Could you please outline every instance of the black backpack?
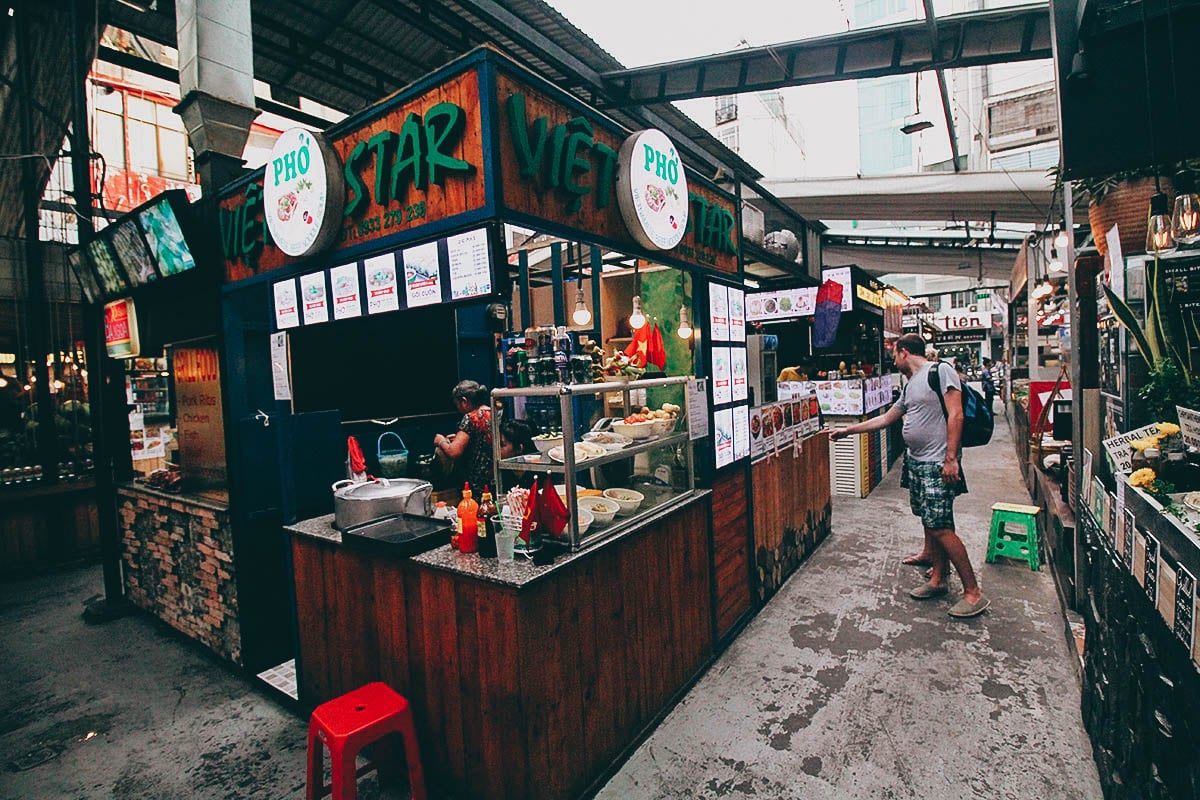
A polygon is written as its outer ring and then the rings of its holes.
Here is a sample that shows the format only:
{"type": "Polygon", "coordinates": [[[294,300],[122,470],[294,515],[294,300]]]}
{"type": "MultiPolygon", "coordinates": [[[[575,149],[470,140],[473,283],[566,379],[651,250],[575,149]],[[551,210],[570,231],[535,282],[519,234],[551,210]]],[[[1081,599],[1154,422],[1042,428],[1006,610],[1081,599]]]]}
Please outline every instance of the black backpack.
{"type": "MultiPolygon", "coordinates": [[[[963,424],[961,436],[961,446],[970,447],[986,445],[990,440],[994,427],[993,413],[982,396],[963,380],[961,384],[963,415],[963,424]]],[[[944,415],[949,417],[940,384],[940,364],[945,362],[935,362],[929,372],[928,378],[930,387],[938,396],[944,415]]]]}

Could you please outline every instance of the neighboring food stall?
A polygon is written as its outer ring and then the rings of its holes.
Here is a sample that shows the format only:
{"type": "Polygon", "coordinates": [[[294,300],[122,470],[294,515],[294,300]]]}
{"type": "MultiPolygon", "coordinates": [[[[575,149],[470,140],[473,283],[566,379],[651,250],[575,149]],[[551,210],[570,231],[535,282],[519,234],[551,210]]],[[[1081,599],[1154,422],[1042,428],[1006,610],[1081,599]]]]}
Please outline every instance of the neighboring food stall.
{"type": "MultiPolygon", "coordinates": [[[[684,168],[671,141],[657,130],[631,133],[494,51],[478,50],[320,135],[301,131],[282,134],[268,166],[226,188],[220,199],[220,235],[225,254],[224,337],[234,509],[265,538],[285,524],[295,606],[299,702],[307,708],[370,680],[385,679],[413,702],[428,779],[445,792],[480,797],[579,797],[711,660],[722,641],[755,609],[750,580],[750,431],[736,197],[684,168]],[[422,504],[461,499],[430,462],[435,436],[454,431],[463,415],[451,411],[451,390],[464,379],[492,388],[490,444],[495,499],[512,511],[512,487],[537,479],[543,500],[563,510],[559,527],[541,518],[512,562],[481,556],[467,535],[446,546],[447,529],[422,504]],[[368,525],[335,528],[333,481],[396,466],[407,468],[385,494],[411,480],[415,505],[368,525]],[[511,456],[499,450],[506,421],[531,422],[541,447],[511,456]]],[[[828,485],[818,468],[805,491],[828,507],[828,485]]]]}

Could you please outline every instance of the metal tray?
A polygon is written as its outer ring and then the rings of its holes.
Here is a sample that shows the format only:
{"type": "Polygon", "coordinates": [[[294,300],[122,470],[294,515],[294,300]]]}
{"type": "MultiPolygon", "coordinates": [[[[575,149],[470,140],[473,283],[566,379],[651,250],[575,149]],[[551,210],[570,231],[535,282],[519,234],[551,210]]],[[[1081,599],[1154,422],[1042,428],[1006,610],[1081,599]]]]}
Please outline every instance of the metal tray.
{"type": "Polygon", "coordinates": [[[343,543],[348,546],[358,547],[392,555],[412,556],[448,543],[452,526],[448,520],[404,513],[390,515],[365,523],[347,528],[343,533],[343,543]]]}

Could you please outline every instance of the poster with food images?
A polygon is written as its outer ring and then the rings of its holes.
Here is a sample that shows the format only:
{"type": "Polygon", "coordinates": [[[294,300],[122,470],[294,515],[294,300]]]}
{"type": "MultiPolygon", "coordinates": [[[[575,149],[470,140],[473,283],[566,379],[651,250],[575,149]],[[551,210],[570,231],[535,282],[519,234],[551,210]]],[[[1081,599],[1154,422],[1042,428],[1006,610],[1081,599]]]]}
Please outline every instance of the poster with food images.
{"type": "Polygon", "coordinates": [[[323,323],[329,321],[329,311],[328,296],[324,271],[301,276],[300,281],[301,298],[304,324],[309,325],[323,323]]]}
{"type": "Polygon", "coordinates": [[[737,461],[750,456],[751,440],[749,425],[749,408],[745,405],[738,405],[733,408],[733,430],[734,434],[733,459],[737,461]]]}
{"type": "Polygon", "coordinates": [[[747,352],[745,348],[735,347],[730,349],[730,360],[732,380],[732,400],[735,402],[747,400],[747,352]]]}
{"type": "Polygon", "coordinates": [[[480,229],[449,237],[447,241],[451,290],[452,300],[488,295],[492,292],[489,243],[486,230],[480,229]]]}
{"type": "Polygon", "coordinates": [[[719,469],[732,463],[734,459],[733,438],[733,409],[726,409],[714,412],[714,420],[715,434],[714,438],[715,456],[715,466],[719,469]]]}
{"type": "Polygon", "coordinates": [[[714,342],[730,342],[729,323],[729,309],[728,286],[711,282],[709,286],[710,303],[709,307],[710,319],[710,339],[714,342]]]}
{"type": "Polygon", "coordinates": [[[402,252],[407,302],[409,308],[441,303],[441,280],[437,241],[405,249],[402,252]]]}
{"type": "Polygon", "coordinates": [[[763,442],[762,419],[762,407],[750,408],[749,417],[750,453],[752,460],[756,460],[760,458],[765,454],[765,450],[763,442]]]}
{"type": "Polygon", "coordinates": [[[773,405],[763,405],[760,410],[761,424],[761,435],[764,453],[768,455],[774,450],[775,438],[774,412],[776,407],[773,405]]]}
{"type": "Polygon", "coordinates": [[[745,324],[745,290],[730,287],[728,291],[728,313],[730,337],[730,342],[744,342],[746,337],[745,324]]]}
{"type": "Polygon", "coordinates": [[[732,373],[730,347],[714,347],[712,351],[713,369],[713,405],[717,406],[733,402],[732,389],[732,373]]]}
{"type": "Polygon", "coordinates": [[[365,265],[367,308],[368,314],[384,313],[399,310],[398,281],[394,253],[366,259],[365,265]]]}
{"type": "Polygon", "coordinates": [[[352,263],[335,267],[330,270],[330,281],[332,286],[333,308],[333,317],[338,320],[362,316],[361,297],[359,277],[357,264],[352,263]]]}
{"type": "Polygon", "coordinates": [[[278,282],[273,285],[273,293],[276,327],[281,330],[300,326],[300,315],[298,301],[298,295],[295,278],[278,282]]]}

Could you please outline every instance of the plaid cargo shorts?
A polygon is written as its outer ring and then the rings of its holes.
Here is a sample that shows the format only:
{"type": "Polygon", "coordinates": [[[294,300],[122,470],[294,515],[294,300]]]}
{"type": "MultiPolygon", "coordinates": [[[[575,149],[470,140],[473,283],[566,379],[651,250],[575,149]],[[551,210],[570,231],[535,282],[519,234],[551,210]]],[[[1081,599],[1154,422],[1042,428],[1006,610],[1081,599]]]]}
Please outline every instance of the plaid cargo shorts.
{"type": "Polygon", "coordinates": [[[943,464],[939,462],[921,462],[913,460],[906,455],[901,484],[910,490],[910,507],[913,514],[920,517],[925,528],[936,530],[941,529],[954,529],[953,503],[956,496],[967,492],[966,482],[960,467],[960,480],[955,484],[946,484],[942,477],[943,464]]]}

